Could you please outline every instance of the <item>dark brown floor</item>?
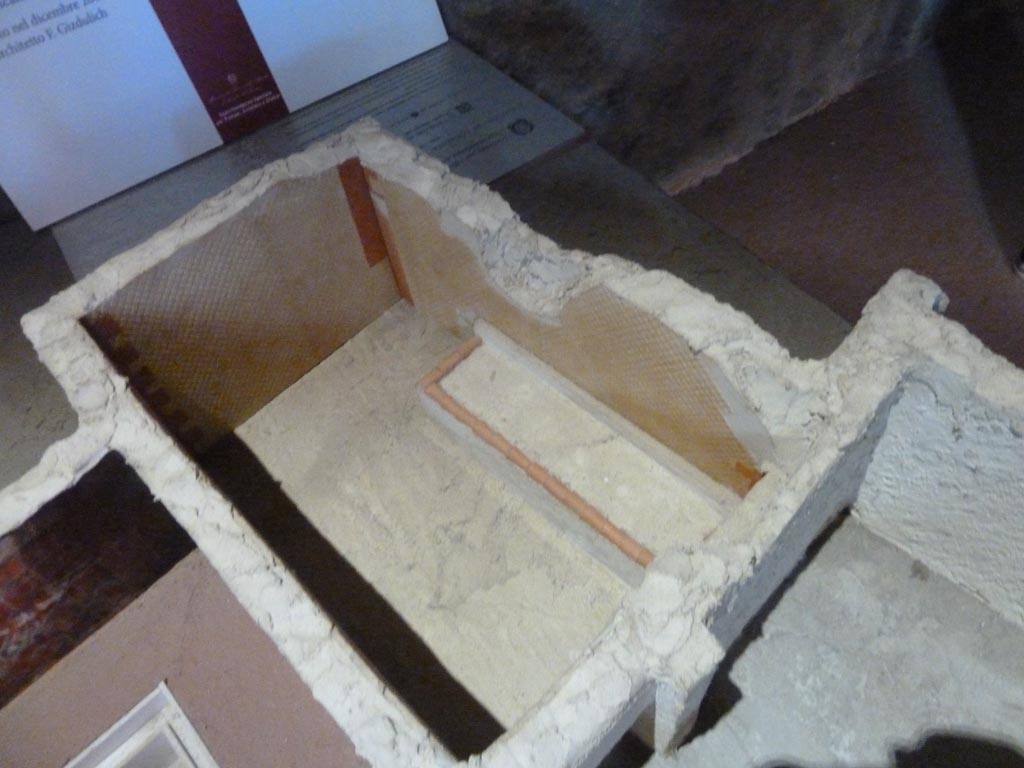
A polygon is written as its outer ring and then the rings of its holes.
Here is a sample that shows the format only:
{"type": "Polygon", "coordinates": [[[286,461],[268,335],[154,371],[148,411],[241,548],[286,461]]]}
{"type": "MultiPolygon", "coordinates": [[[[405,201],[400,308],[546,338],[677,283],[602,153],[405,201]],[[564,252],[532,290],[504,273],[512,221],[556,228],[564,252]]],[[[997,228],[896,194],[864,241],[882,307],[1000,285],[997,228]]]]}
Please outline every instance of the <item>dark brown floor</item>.
{"type": "Polygon", "coordinates": [[[131,602],[195,547],[192,541],[119,455],[109,454],[74,486],[47,503],[25,523],[0,539],[0,708],[131,602]]]}
{"type": "Polygon", "coordinates": [[[686,207],[733,235],[768,264],[850,321],[855,321],[865,303],[898,268],[907,267],[936,280],[952,299],[947,315],[963,323],[993,350],[1024,366],[1024,281],[1015,275],[1013,265],[1024,245],[1024,37],[1019,23],[993,9],[967,21],[955,38],[946,39],[907,63],[877,77],[823,111],[795,124],[713,179],[678,196],[686,207]]]}

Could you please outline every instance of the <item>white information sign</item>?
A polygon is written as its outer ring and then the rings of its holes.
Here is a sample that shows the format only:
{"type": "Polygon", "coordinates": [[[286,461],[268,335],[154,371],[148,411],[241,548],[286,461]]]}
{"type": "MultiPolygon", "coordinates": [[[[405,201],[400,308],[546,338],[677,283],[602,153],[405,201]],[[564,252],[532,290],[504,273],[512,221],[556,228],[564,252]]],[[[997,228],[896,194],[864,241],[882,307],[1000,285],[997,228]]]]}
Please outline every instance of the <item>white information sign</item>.
{"type": "Polygon", "coordinates": [[[0,184],[33,228],[43,227],[227,142],[232,141],[328,95],[445,42],[447,37],[434,0],[309,0],[305,2],[255,0],[0,0],[0,184]]]}

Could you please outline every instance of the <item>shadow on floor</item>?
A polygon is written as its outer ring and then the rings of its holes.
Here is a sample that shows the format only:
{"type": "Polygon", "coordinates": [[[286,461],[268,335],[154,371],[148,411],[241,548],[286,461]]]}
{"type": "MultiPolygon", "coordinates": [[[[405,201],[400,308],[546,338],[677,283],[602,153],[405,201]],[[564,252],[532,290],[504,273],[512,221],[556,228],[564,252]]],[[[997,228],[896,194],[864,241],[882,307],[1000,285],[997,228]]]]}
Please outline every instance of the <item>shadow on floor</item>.
{"type": "MultiPolygon", "coordinates": [[[[946,732],[936,732],[926,735],[914,748],[894,750],[890,768],[1024,768],[1024,756],[1014,747],[1006,743],[966,733],[946,732]]],[[[783,761],[770,763],[763,768],[811,768],[783,761]]],[[[845,766],[836,766],[836,768],[848,768],[845,766]]]]}
{"type": "Polygon", "coordinates": [[[683,741],[683,746],[704,735],[714,728],[743,698],[742,691],[732,682],[731,673],[734,665],[754,641],[761,637],[764,623],[799,577],[836,530],[849,518],[849,509],[840,512],[807,548],[803,558],[771,595],[755,616],[747,625],[740,636],[730,647],[714,675],[699,709],[697,718],[692,729],[683,741]]]}
{"type": "Polygon", "coordinates": [[[445,668],[430,649],[398,613],[317,530],[243,442],[232,433],[201,456],[202,467],[293,574],[370,665],[434,735],[460,760],[482,751],[504,732],[500,724],[445,668]]]}
{"type": "MultiPolygon", "coordinates": [[[[201,466],[305,588],[375,671],[417,716],[430,732],[461,761],[481,752],[505,732],[501,725],[452,675],[403,618],[317,530],[243,442],[232,433],[201,456],[201,466]]],[[[637,737],[627,732],[600,764],[600,768],[634,768],[647,762],[652,753],[637,737]]]]}

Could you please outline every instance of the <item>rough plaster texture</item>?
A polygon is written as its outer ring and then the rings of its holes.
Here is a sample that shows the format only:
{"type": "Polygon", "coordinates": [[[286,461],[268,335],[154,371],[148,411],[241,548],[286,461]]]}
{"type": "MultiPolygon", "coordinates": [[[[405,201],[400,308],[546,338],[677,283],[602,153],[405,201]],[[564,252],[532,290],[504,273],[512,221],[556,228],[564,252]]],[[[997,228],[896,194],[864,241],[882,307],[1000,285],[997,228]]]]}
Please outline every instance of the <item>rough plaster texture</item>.
{"type": "Polygon", "coordinates": [[[1024,407],[1024,374],[991,353],[959,326],[938,316],[946,300],[934,282],[899,272],[868,305],[858,326],[831,356],[821,361],[797,361],[746,316],[667,274],[646,271],[621,259],[566,252],[528,230],[501,199],[379,131],[373,123],[362,124],[253,174],[137,248],[127,252],[23,319],[23,327],[79,415],[79,430],[47,450],[38,466],[0,493],[0,530],[8,530],[77,478],[109,450],[119,450],[200,547],[234,593],[367,760],[378,765],[444,766],[455,762],[380,680],[237,512],[157,424],[76,321],[135,276],[246,206],[277,180],[311,175],[356,155],[377,174],[418,194],[436,211],[448,229],[471,243],[494,284],[524,307],[551,316],[568,295],[599,284],[661,320],[717,366],[752,406],[777,447],[767,474],[704,543],[662,553],[652,562],[640,586],[628,593],[602,633],[511,730],[467,764],[519,768],[592,765],[653,701],[652,737],[659,749],[669,749],[694,712],[724,651],[838,510],[857,501],[866,473],[882,470],[871,462],[876,444],[889,431],[888,412],[908,379],[932,380],[936,366],[960,378],[971,393],[1018,422],[1024,407]]]}
{"type": "Polygon", "coordinates": [[[745,313],[786,347],[794,357],[820,359],[833,352],[853,327],[828,308],[802,292],[727,235],[685,209],[593,143],[586,143],[526,166],[492,184],[530,227],[555,239],[562,247],[596,253],[613,252],[648,269],[664,270],[745,313]]]}
{"type": "Polygon", "coordinates": [[[855,506],[856,514],[874,530],[948,578],[970,590],[1005,615],[1024,626],[1024,424],[1019,413],[1012,413],[979,399],[963,381],[941,370],[926,377],[907,380],[889,416],[889,427],[880,442],[855,506]]]}
{"type": "Polygon", "coordinates": [[[440,1],[449,33],[584,125],[611,152],[674,191],[694,183],[749,151],[754,145],[854,87],[860,81],[911,54],[931,30],[946,0],[872,0],[854,3],[805,1],[780,3],[764,0],[712,3],[699,1],[595,4],[581,0],[474,0],[470,2],[440,1]]]}

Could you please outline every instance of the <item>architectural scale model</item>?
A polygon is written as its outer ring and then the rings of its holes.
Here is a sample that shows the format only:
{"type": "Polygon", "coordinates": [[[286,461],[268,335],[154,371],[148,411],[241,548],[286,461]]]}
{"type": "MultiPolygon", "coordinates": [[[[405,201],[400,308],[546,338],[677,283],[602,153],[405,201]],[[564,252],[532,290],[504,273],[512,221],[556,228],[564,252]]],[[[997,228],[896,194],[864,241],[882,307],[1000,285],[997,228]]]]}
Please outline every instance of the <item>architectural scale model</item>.
{"type": "Polygon", "coordinates": [[[78,413],[78,431],[49,448],[37,466],[0,493],[0,533],[13,530],[111,453],[119,454],[186,531],[240,602],[370,765],[424,768],[458,763],[317,602],[315,584],[296,575],[297,553],[281,555],[249,523],[250,506],[265,503],[261,483],[235,482],[229,495],[217,478],[237,468],[223,446],[237,446],[285,501],[275,514],[300,516],[394,609],[451,674],[506,730],[490,746],[461,764],[499,768],[594,767],[629,728],[663,753],[684,737],[725,651],[838,513],[850,508],[865,524],[1016,623],[1024,625],[1024,374],[941,315],[946,299],[935,283],[899,272],[870,303],[846,341],[826,360],[797,360],[745,315],[665,273],[650,272],[614,256],[566,251],[528,229],[496,193],[460,177],[367,121],[249,176],[24,317],[23,328],[78,413]]]}

